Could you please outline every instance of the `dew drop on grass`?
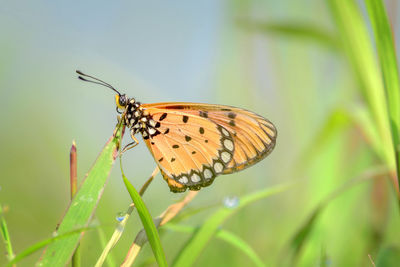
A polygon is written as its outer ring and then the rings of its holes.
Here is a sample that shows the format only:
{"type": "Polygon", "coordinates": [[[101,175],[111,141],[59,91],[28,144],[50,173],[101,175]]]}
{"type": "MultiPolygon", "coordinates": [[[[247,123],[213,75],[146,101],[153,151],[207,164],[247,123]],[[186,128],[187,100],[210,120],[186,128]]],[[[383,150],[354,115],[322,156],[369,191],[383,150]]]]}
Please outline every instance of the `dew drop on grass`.
{"type": "Polygon", "coordinates": [[[118,214],[117,212],[116,219],[119,223],[120,222],[125,218],[126,214],[125,212],[119,212],[118,214]]]}
{"type": "Polygon", "coordinates": [[[231,209],[236,208],[239,204],[239,198],[236,196],[229,196],[224,198],[223,203],[226,208],[230,208],[231,209]]]}

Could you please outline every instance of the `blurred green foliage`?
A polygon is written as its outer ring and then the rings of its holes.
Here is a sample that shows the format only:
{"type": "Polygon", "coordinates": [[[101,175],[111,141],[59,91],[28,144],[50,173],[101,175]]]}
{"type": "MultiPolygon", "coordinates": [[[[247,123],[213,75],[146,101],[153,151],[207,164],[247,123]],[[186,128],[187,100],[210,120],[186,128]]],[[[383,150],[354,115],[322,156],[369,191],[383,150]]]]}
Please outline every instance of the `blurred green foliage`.
{"type": "MultiPolygon", "coordinates": [[[[201,247],[192,258],[194,266],[248,266],[250,257],[256,266],[373,266],[396,266],[400,257],[400,223],[397,179],[398,141],[398,73],[393,42],[398,35],[398,1],[315,0],[239,1],[220,2],[211,0],[199,3],[179,1],[173,5],[157,1],[150,3],[109,3],[105,1],[76,4],[58,1],[33,4],[8,2],[0,11],[0,28],[2,32],[0,74],[0,117],[2,122],[0,199],[2,235],[12,241],[1,248],[0,266],[8,262],[7,251],[17,255],[30,246],[51,238],[69,203],[69,149],[72,139],[76,139],[78,147],[78,175],[82,180],[115,126],[114,102],[111,93],[97,87],[79,83],[74,73],[77,68],[100,77],[124,92],[145,102],[182,101],[223,103],[250,109],[270,119],[278,128],[278,143],[273,153],[257,165],[242,172],[218,178],[211,187],[204,188],[173,223],[161,230],[161,241],[169,264],[178,259],[191,256],[187,250],[199,239],[201,247]],[[218,230],[212,220],[226,197],[237,197],[240,202],[245,195],[291,181],[297,183],[290,189],[237,210],[218,230]],[[198,236],[201,231],[212,234],[206,241],[198,236]]],[[[115,216],[130,205],[131,200],[124,186],[119,168],[114,168],[93,220],[100,231],[86,231],[81,244],[82,267],[95,264],[116,225],[115,216]]],[[[143,184],[155,165],[142,143],[124,155],[123,162],[126,175],[136,188],[143,184]]],[[[144,195],[143,199],[153,217],[159,214],[169,205],[183,196],[171,193],[159,174],[144,195]]],[[[112,266],[122,262],[135,236],[142,226],[138,216],[131,216],[123,235],[106,262],[112,266]]],[[[156,265],[150,246],[145,245],[135,265],[156,265]]],[[[20,261],[19,266],[32,266],[42,254],[38,252],[20,261]]]]}

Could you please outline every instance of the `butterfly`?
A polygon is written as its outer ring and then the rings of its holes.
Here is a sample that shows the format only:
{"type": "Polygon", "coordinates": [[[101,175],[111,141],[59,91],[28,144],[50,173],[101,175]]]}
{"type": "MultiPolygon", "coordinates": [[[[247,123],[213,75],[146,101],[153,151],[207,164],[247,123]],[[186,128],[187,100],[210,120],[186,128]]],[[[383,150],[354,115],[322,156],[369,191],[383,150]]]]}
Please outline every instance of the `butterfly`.
{"type": "Polygon", "coordinates": [[[172,192],[183,192],[187,190],[199,190],[203,187],[210,186],[218,175],[236,172],[252,165],[263,159],[271,153],[276,143],[277,131],[274,125],[268,120],[248,110],[224,105],[178,102],[143,104],[118,92],[115,88],[101,80],[76,70],[79,75],[79,79],[105,86],[115,91],[116,109],[121,115],[122,123],[129,128],[133,141],[127,149],[140,143],[135,137],[137,133],[141,134],[163,177],[172,192]]]}

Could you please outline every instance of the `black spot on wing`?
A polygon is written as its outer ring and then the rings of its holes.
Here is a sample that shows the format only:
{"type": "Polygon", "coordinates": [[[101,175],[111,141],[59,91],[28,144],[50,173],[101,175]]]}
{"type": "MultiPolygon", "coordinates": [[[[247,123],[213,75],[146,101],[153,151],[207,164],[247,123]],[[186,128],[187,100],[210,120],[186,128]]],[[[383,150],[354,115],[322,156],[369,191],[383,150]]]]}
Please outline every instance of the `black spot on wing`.
{"type": "Polygon", "coordinates": [[[228,115],[229,118],[234,119],[236,116],[236,114],[232,112],[229,112],[228,115]]]}
{"type": "Polygon", "coordinates": [[[192,138],[191,137],[186,135],[185,138],[185,139],[187,142],[191,141],[192,138]]]}
{"type": "Polygon", "coordinates": [[[204,132],[205,132],[203,127],[200,127],[199,130],[200,134],[204,134],[204,132]]]}
{"type": "Polygon", "coordinates": [[[160,116],[159,121],[160,121],[164,120],[167,116],[167,113],[164,113],[160,116]]]}
{"type": "Polygon", "coordinates": [[[187,123],[189,118],[188,116],[184,115],[182,119],[184,123],[187,123]]]}
{"type": "Polygon", "coordinates": [[[208,118],[208,112],[206,111],[199,111],[199,116],[201,117],[208,118]]]}

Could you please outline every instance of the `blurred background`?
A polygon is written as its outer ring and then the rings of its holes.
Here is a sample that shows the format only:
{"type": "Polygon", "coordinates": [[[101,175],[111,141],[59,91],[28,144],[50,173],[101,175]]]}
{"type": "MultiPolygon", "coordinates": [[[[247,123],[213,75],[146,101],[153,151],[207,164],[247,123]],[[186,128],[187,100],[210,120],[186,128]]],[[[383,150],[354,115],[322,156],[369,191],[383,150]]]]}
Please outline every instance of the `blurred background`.
{"type": "MultiPolygon", "coordinates": [[[[297,184],[289,190],[251,205],[240,211],[222,226],[247,242],[267,266],[295,265],[304,266],[372,266],[370,256],[374,261],[399,258],[400,222],[391,166],[369,141],[367,103],[363,90],[364,82],[344,45],[343,26],[338,21],[337,1],[302,0],[260,1],[157,1],[6,1],[0,7],[0,116],[1,120],[0,203],[3,207],[15,253],[51,235],[69,204],[69,152],[72,140],[76,140],[78,153],[78,178],[84,178],[116,125],[114,94],[107,88],[79,81],[75,72],[76,68],[102,79],[128,95],[144,103],[170,101],[202,102],[231,105],[251,110],[271,120],[278,129],[277,146],[270,156],[253,167],[238,173],[217,178],[213,185],[202,190],[186,210],[203,209],[181,223],[193,226],[200,226],[227,197],[240,197],[260,189],[294,180],[297,184]]],[[[116,223],[116,215],[128,207],[130,201],[116,164],[112,171],[94,219],[102,226],[106,240],[112,233],[116,223]]],[[[218,239],[212,239],[194,266],[247,266],[250,260],[242,252],[218,239]]],[[[124,171],[134,186],[141,187],[156,165],[142,142],[123,156],[124,171]]],[[[171,193],[159,174],[143,198],[153,216],[159,215],[168,205],[180,199],[183,195],[171,193]]],[[[96,231],[84,235],[82,247],[83,266],[93,266],[103,249],[96,231]]],[[[121,240],[112,252],[114,263],[121,263],[141,224],[135,214],[121,240]]],[[[190,235],[167,230],[162,233],[162,243],[170,263],[190,235]]],[[[400,7],[395,0],[385,2],[396,40],[399,36],[398,18],[400,7]]],[[[365,23],[365,32],[371,42],[365,50],[375,51],[371,31],[363,1],[354,1],[357,13],[365,23]]],[[[155,266],[150,246],[146,244],[135,266],[155,266]]],[[[41,255],[37,253],[21,262],[20,266],[31,266],[41,255]]],[[[6,264],[5,249],[1,245],[0,265],[6,264]]],[[[127,134],[123,142],[128,143],[130,138],[127,134]]]]}

